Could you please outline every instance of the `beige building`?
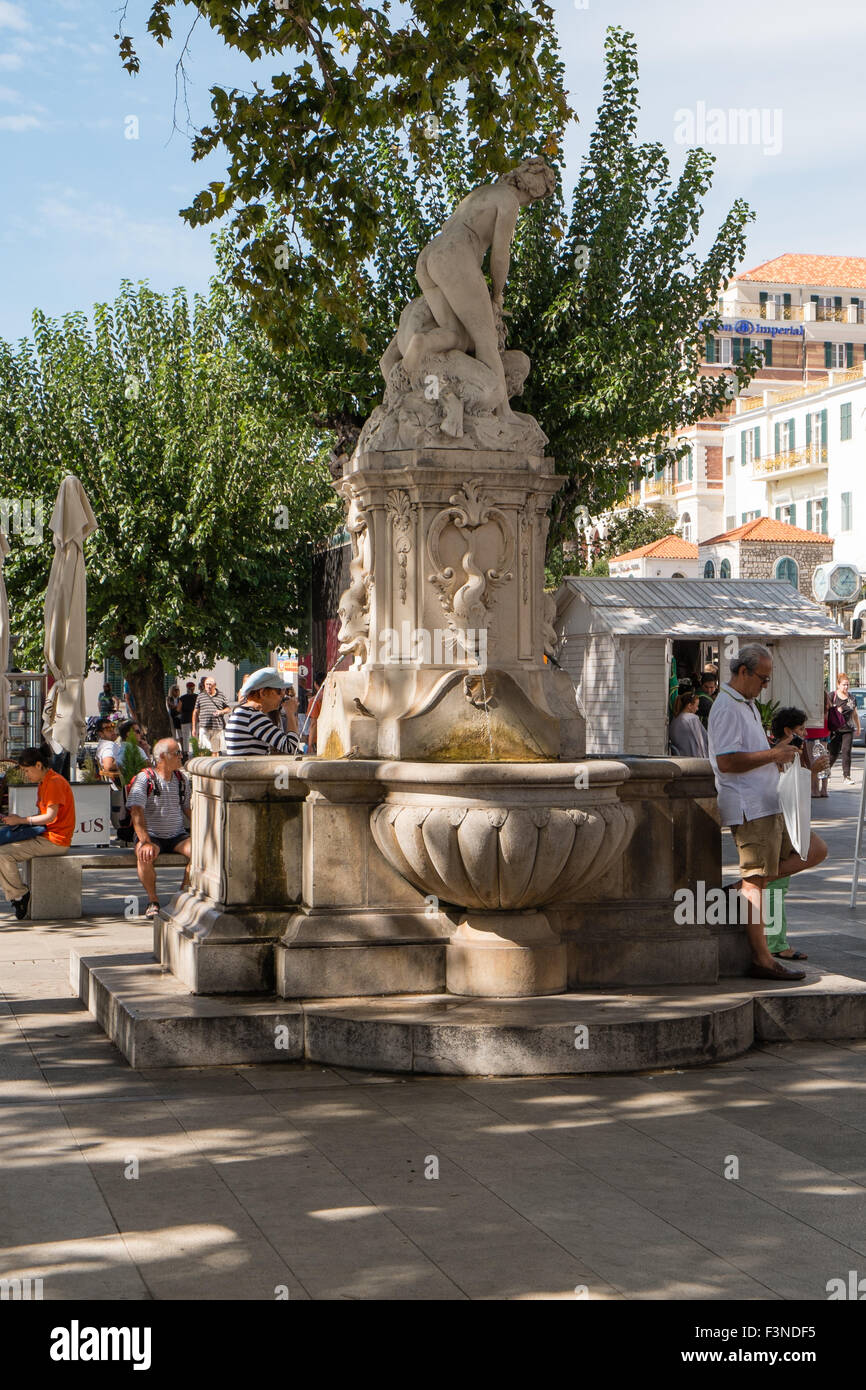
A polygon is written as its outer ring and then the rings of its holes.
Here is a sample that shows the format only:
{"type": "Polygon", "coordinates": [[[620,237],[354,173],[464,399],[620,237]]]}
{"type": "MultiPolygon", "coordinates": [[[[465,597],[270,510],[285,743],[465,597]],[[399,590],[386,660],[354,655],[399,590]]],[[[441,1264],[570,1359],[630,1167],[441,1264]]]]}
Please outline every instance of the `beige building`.
{"type": "Polygon", "coordinates": [[[670,508],[684,537],[697,543],[730,529],[731,508],[724,499],[733,461],[726,450],[723,433],[734,417],[753,405],[763,406],[766,391],[827,386],[833,373],[850,370],[859,374],[866,359],[866,258],[787,253],[738,274],[719,297],[720,327],[706,337],[701,375],[726,376],[751,347],[763,351],[764,364],[747,388],[719,415],[681,431],[675,439],[690,446],[685,459],[637,482],[623,504],[670,508]]]}
{"type": "Polygon", "coordinates": [[[675,535],[671,535],[609,559],[609,573],[611,578],[695,578],[699,577],[698,545],[675,535]]]}
{"type": "Polygon", "coordinates": [[[767,517],[759,517],[701,543],[698,548],[699,575],[707,579],[776,579],[788,582],[807,598],[812,598],[812,579],[816,566],[833,559],[833,541],[827,535],[810,531],[767,517]]]}

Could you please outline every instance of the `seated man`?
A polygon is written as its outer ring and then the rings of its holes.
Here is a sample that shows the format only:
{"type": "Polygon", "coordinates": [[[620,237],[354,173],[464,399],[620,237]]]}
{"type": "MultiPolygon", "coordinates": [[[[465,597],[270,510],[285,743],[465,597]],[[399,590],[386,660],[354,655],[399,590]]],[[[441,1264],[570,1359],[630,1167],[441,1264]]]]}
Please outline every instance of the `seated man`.
{"type": "MultiPolygon", "coordinates": [[[[146,768],[136,777],[127,795],[127,803],[136,836],[135,841],[138,877],[148,895],[148,906],[144,916],[154,918],[161,909],[156,893],[155,863],[161,852],[182,854],[189,861],[191,853],[191,842],[186,826],[190,816],[190,791],[188,778],[181,770],[181,751],[179,743],[173,737],[158,741],[154,750],[155,768],[146,768]]],[[[181,887],[186,888],[189,876],[188,862],[181,887]]]]}
{"type": "Polygon", "coordinates": [[[51,757],[48,749],[31,747],[22,751],[17,760],[27,783],[37,787],[37,813],[26,817],[11,813],[1,818],[10,830],[0,839],[0,882],[6,899],[12,903],[16,918],[21,921],[27,916],[31,894],[20,878],[18,864],[33,858],[67,853],[77,823],[72,790],[67,780],[51,769],[51,757]]]}

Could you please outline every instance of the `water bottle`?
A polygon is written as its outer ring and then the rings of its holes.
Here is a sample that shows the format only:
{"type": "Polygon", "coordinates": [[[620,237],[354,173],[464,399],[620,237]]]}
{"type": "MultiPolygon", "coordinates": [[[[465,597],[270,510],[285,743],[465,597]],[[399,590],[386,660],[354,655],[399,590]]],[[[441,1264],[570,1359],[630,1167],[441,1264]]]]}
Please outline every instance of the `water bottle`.
{"type": "MultiPolygon", "coordinates": [[[[823,757],[828,756],[828,750],[821,740],[814,740],[811,745],[812,751],[812,760],[816,761],[823,757]]],[[[824,784],[829,776],[829,768],[826,768],[817,774],[819,786],[823,789],[824,784]]]]}

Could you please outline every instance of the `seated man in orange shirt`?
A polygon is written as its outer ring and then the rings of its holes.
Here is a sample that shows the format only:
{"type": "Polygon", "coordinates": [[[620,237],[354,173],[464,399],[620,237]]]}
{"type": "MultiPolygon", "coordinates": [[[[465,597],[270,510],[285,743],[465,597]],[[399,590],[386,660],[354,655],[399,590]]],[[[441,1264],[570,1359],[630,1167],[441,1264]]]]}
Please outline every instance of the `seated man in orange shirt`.
{"type": "Polygon", "coordinates": [[[27,748],[18,756],[17,761],[23,772],[26,782],[37,787],[37,813],[27,817],[10,814],[1,818],[7,827],[33,827],[34,838],[10,837],[11,843],[0,843],[0,885],[7,900],[11,902],[17,919],[24,920],[29,910],[30,892],[22,882],[18,869],[18,864],[36,857],[65,854],[70,846],[76,823],[74,800],[72,790],[66,779],[51,770],[48,751],[38,748],[27,748]]]}

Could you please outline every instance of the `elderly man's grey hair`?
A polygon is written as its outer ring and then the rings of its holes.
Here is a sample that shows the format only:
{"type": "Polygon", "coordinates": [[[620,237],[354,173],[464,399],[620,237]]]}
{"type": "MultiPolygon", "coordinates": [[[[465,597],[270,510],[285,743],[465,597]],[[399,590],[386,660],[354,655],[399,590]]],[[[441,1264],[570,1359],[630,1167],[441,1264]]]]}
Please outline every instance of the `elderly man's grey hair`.
{"type": "Polygon", "coordinates": [[[736,675],[739,669],[745,666],[750,673],[754,673],[759,662],[768,659],[772,662],[772,653],[766,646],[760,643],[749,643],[739,649],[738,653],[730,658],[730,670],[732,675],[736,675]]]}
{"type": "Polygon", "coordinates": [[[153,762],[156,763],[165,754],[179,746],[176,739],[170,737],[159,740],[154,746],[153,751],[153,762]]]}

